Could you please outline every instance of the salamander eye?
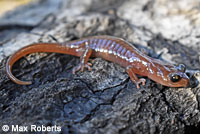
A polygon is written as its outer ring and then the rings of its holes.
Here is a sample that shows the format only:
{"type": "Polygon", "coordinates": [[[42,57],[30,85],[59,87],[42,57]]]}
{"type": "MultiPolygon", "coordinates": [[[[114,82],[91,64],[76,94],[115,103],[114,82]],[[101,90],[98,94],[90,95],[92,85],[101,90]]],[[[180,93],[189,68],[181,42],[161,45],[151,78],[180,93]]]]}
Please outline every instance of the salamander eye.
{"type": "Polygon", "coordinates": [[[170,80],[173,82],[177,82],[181,80],[181,76],[178,74],[174,73],[170,75],[170,80]]]}
{"type": "Polygon", "coordinates": [[[178,69],[180,71],[184,73],[186,70],[186,68],[184,64],[179,64],[178,69]]]}

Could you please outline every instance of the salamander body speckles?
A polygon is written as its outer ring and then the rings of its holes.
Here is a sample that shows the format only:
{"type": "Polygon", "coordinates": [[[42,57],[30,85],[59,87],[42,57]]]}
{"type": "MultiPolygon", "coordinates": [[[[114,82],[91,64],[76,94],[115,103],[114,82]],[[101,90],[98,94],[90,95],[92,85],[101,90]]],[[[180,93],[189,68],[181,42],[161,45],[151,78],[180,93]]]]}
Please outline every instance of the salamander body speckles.
{"type": "Polygon", "coordinates": [[[90,48],[97,52],[107,53],[111,55],[118,56],[120,58],[129,62],[141,62],[141,60],[132,52],[119,43],[116,43],[115,41],[107,39],[90,39],[89,44],[90,48]]]}

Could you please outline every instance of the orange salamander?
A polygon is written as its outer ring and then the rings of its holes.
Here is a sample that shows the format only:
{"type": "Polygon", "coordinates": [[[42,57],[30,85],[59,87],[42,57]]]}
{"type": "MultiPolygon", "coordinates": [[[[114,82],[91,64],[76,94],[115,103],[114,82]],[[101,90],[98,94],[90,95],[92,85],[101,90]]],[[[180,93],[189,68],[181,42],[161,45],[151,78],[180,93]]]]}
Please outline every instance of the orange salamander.
{"type": "Polygon", "coordinates": [[[22,57],[28,54],[36,52],[53,52],[58,53],[67,54],[80,57],[80,64],[72,69],[73,74],[79,70],[84,71],[85,67],[86,68],[91,71],[91,63],[88,63],[88,59],[91,57],[100,57],[106,60],[116,63],[125,68],[129,76],[133,83],[135,83],[137,88],[140,88],[140,84],[145,85],[146,80],[143,78],[137,78],[136,74],[147,77],[151,79],[156,82],[169,87],[184,87],[188,86],[190,80],[189,79],[185,72],[185,66],[181,64],[178,66],[171,65],[163,62],[162,60],[154,59],[144,54],[137,49],[128,42],[120,38],[109,36],[92,36],[90,37],[81,39],[62,43],[37,43],[26,46],[19,50],[8,59],[6,65],[6,72],[9,78],[14,82],[18,84],[24,85],[28,85],[33,83],[30,81],[22,81],[16,78],[12,73],[12,67],[15,62],[22,57]]]}

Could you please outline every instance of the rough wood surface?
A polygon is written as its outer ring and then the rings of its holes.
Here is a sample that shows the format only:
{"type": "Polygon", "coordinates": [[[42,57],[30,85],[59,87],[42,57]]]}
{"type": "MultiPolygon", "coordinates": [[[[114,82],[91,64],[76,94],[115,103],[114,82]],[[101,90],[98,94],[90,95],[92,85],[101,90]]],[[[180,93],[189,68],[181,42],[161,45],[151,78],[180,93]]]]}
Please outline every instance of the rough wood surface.
{"type": "Polygon", "coordinates": [[[75,75],[71,73],[73,67],[79,63],[79,59],[73,56],[58,54],[37,53],[27,56],[16,63],[12,72],[22,80],[32,80],[35,84],[28,86],[23,86],[15,84],[6,76],[5,69],[5,63],[8,57],[20,48],[34,42],[61,42],[93,35],[110,35],[120,37],[130,42],[139,49],[145,50],[148,55],[174,64],[185,63],[191,76],[192,81],[199,81],[200,77],[198,74],[200,67],[200,13],[199,9],[200,2],[197,0],[183,0],[179,1],[169,0],[75,0],[37,0],[36,2],[13,11],[0,18],[0,126],[5,124],[10,125],[29,125],[33,124],[50,126],[57,125],[62,127],[62,133],[85,134],[120,134],[143,133],[194,133],[200,131],[200,86],[189,88],[172,88],[164,87],[148,79],[146,86],[138,90],[129,78],[124,69],[114,63],[108,62],[99,58],[94,59],[93,68],[91,72],[86,71],[82,73],[80,72],[75,75]]]}

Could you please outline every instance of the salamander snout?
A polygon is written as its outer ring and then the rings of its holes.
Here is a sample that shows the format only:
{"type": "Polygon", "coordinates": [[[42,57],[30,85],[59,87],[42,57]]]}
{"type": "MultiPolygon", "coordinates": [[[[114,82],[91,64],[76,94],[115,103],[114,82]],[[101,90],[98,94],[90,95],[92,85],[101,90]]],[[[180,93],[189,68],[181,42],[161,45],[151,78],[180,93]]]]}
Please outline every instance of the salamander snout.
{"type": "Polygon", "coordinates": [[[170,81],[169,84],[171,87],[186,87],[190,86],[190,79],[186,73],[186,68],[184,64],[180,64],[176,67],[175,68],[174,72],[169,73],[168,76],[168,80],[170,81]]]}
{"type": "Polygon", "coordinates": [[[187,77],[186,73],[182,72],[173,72],[175,73],[170,73],[168,76],[170,81],[169,85],[170,84],[169,86],[174,87],[188,87],[190,84],[190,80],[188,76],[187,77]]]}

